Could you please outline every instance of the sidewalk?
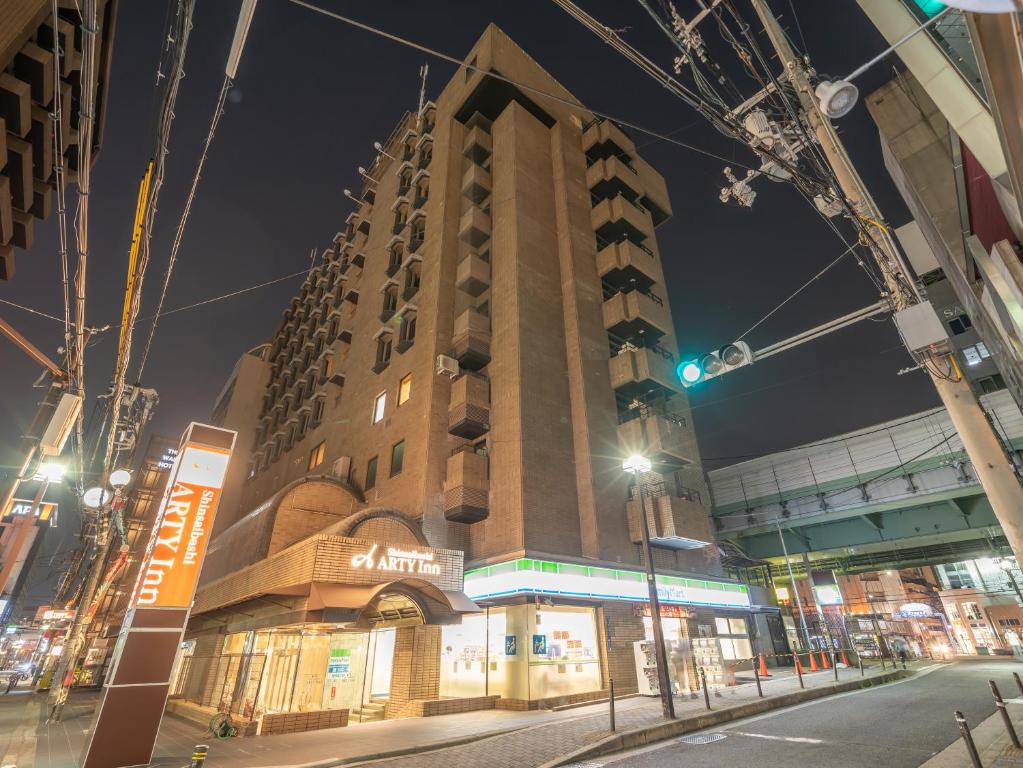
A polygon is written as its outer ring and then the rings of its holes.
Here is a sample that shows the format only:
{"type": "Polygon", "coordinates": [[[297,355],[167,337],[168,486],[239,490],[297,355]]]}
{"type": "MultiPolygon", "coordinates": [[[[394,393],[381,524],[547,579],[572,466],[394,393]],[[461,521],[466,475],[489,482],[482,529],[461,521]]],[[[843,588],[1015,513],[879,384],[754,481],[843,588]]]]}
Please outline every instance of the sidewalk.
{"type": "MultiPolygon", "coordinates": [[[[1023,768],[1023,750],[1013,747],[1000,712],[996,713],[979,723],[968,723],[975,744],[984,768],[1023,768]]],[[[971,768],[972,764],[964,742],[960,737],[952,744],[929,760],[921,765],[920,768],[971,768]]],[[[1023,743],[1023,701],[1018,690],[1001,690],[1000,692],[1007,702],[1007,708],[1018,737],[1023,743]]],[[[956,729],[951,717],[949,728],[956,729]]]]}
{"type": "MultiPolygon", "coordinates": [[[[376,760],[374,768],[491,768],[527,768],[543,764],[609,736],[607,702],[562,711],[520,712],[491,710],[436,717],[395,720],[356,725],[345,728],[286,735],[214,740],[196,725],[168,716],[164,720],[152,766],[180,768],[188,765],[193,746],[199,742],[211,745],[206,768],[324,768],[376,760]],[[395,752],[415,752],[396,757],[395,752]]],[[[34,768],[73,768],[83,747],[97,697],[94,693],[72,695],[62,723],[37,726],[34,768]]],[[[618,732],[663,724],[659,699],[633,697],[616,702],[618,732]]],[[[755,685],[750,682],[711,696],[711,707],[717,711],[758,700],[755,685]]],[[[765,698],[780,697],[800,690],[796,676],[779,669],[779,674],[763,681],[765,698]]],[[[702,695],[695,699],[676,699],[676,713],[681,719],[707,713],[702,695]]],[[[806,688],[827,688],[834,684],[833,670],[804,675],[806,688]]],[[[851,682],[861,679],[858,668],[840,670],[840,681],[851,682]]],[[[867,678],[883,675],[879,666],[866,671],[867,678]]],[[[0,710],[0,725],[11,721],[0,710]]],[[[18,768],[33,768],[23,762],[17,762],[18,768]]]]}

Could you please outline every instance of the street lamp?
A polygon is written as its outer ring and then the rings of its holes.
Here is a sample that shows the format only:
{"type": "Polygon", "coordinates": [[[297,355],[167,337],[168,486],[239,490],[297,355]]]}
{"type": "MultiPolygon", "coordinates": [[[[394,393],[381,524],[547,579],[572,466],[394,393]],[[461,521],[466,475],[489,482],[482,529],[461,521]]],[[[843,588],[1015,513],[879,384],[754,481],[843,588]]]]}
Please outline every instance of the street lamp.
{"type": "MultiPolygon", "coordinates": [[[[82,497],[82,502],[91,509],[101,512],[109,505],[110,510],[113,514],[115,526],[122,535],[123,541],[123,523],[120,515],[123,504],[122,491],[131,481],[133,473],[124,469],[118,469],[111,472],[108,477],[108,482],[113,490],[98,486],[92,487],[85,491],[82,497]]],[[[108,529],[100,517],[99,534],[98,539],[104,540],[108,533],[108,529]]]]}
{"type": "Polygon", "coordinates": [[[623,469],[628,472],[632,472],[635,478],[636,492],[639,504],[639,512],[651,617],[654,639],[658,678],[663,714],[666,719],[675,719],[674,704],[670,684],[670,677],[667,665],[667,656],[661,621],[654,566],[641,475],[652,470],[651,460],[640,454],[631,454],[623,463],[623,469]]]}

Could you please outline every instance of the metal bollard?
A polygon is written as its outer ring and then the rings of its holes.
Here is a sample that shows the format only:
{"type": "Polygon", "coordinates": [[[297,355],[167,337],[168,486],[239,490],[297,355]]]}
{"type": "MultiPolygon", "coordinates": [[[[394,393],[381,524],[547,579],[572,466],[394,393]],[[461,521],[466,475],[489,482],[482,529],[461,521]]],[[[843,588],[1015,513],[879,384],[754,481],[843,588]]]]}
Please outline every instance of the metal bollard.
{"type": "Polygon", "coordinates": [[[993,680],[989,680],[989,685],[997,707],[1000,713],[1011,740],[1015,748],[1020,749],[1021,745],[1015,730],[1003,699],[996,684],[993,680]]]}
{"type": "Polygon", "coordinates": [[[802,672],[801,661],[800,663],[798,652],[794,654],[796,670],[800,687],[801,689],[805,688],[802,672]]]}
{"type": "Polygon", "coordinates": [[[190,768],[202,768],[205,762],[209,749],[208,745],[200,744],[194,747],[190,768]]]}
{"type": "Polygon", "coordinates": [[[1023,682],[1020,677],[1018,673],[1014,672],[1013,671],[1013,675],[1021,696],[1023,696],[1023,682]]]}
{"type": "Polygon", "coordinates": [[[954,711],[954,717],[962,738],[965,744],[968,753],[970,757],[973,768],[983,768],[978,752],[968,725],[961,711],[954,711]]]}
{"type": "Polygon", "coordinates": [[[861,654],[857,653],[857,657],[859,669],[860,669],[861,677],[865,676],[865,671],[863,662],[863,658],[861,654]]]}
{"type": "Polygon", "coordinates": [[[839,673],[837,665],[836,653],[832,649],[831,656],[832,667],[834,671],[834,678],[837,683],[839,680],[839,673]]]}
{"type": "Polygon", "coordinates": [[[757,660],[754,660],[753,667],[756,685],[759,697],[763,698],[763,693],[761,684],[761,680],[757,663],[757,660]]]}
{"type": "Polygon", "coordinates": [[[701,681],[701,685],[703,689],[704,693],[705,703],[707,709],[710,710],[711,708],[709,690],[707,686],[705,670],[701,667],[699,672],[701,681]]]}
{"type": "Polygon", "coordinates": [[[906,657],[902,655],[901,660],[902,669],[905,670],[907,669],[906,657]]]}

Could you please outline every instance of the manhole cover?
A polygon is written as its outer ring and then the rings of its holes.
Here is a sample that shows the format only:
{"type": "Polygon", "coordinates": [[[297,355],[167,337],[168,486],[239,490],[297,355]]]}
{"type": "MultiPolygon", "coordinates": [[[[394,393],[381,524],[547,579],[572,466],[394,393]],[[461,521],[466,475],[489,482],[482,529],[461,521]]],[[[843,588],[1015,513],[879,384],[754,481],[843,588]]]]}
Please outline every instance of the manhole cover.
{"type": "Polygon", "coordinates": [[[700,745],[707,744],[719,741],[727,737],[727,733],[717,733],[697,734],[680,737],[676,742],[694,745],[700,745]]]}

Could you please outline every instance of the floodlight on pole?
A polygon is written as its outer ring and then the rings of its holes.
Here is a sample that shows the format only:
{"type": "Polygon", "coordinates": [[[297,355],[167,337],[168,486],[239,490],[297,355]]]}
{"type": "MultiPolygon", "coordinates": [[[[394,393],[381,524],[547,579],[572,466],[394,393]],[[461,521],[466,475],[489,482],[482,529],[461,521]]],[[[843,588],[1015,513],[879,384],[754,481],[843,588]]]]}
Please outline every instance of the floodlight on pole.
{"type": "Polygon", "coordinates": [[[377,180],[372,177],[363,166],[359,166],[357,170],[359,174],[367,180],[373,183],[373,184],[377,184],[377,180]]]}
{"type": "MultiPolygon", "coordinates": [[[[858,90],[851,81],[923,30],[940,20],[954,8],[954,4],[949,3],[942,11],[915,28],[883,51],[862,65],[847,76],[833,81],[823,80],[816,85],[814,92],[822,112],[830,119],[842,118],[852,110],[858,99],[858,90]]],[[[986,4],[984,0],[966,0],[958,5],[977,5],[986,4]]],[[[993,4],[1012,5],[1013,0],[986,0],[993,4]]]]}
{"type": "Polygon", "coordinates": [[[113,495],[110,491],[101,487],[92,487],[85,491],[82,497],[83,504],[91,509],[97,509],[103,506],[111,500],[113,495]]]}
{"type": "Polygon", "coordinates": [[[379,153],[385,156],[394,161],[397,161],[397,158],[396,158],[385,151],[383,147],[379,141],[375,141],[373,145],[374,149],[379,153]]]}
{"type": "Polygon", "coordinates": [[[652,471],[652,463],[648,458],[640,454],[632,454],[623,461],[623,470],[635,473],[643,473],[652,471]]]}
{"type": "Polygon", "coordinates": [[[110,485],[118,491],[128,485],[131,481],[132,475],[130,471],[123,469],[118,469],[110,473],[109,480],[110,485]]]}
{"type": "Polygon", "coordinates": [[[354,196],[350,189],[345,188],[343,191],[344,196],[345,196],[354,202],[361,206],[364,202],[358,198],[354,196]]]}

